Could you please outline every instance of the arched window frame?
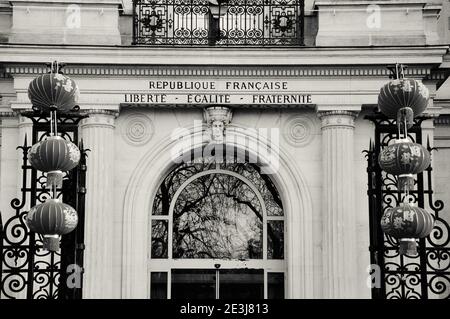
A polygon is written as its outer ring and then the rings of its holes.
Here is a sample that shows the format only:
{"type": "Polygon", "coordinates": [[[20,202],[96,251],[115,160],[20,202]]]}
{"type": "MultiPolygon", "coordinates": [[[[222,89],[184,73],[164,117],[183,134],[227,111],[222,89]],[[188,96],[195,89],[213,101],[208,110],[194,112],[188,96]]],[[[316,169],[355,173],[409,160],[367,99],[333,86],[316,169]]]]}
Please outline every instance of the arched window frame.
{"type": "MultiPolygon", "coordinates": [[[[167,244],[167,258],[152,258],[150,253],[148,257],[148,269],[150,273],[155,272],[163,272],[167,273],[167,297],[171,298],[171,269],[210,269],[219,263],[223,269],[264,269],[264,298],[268,298],[268,273],[283,273],[286,281],[286,241],[283,239],[283,259],[268,259],[268,253],[267,223],[271,221],[283,221],[283,237],[285,237],[287,227],[284,214],[280,215],[267,215],[266,203],[260,191],[254,183],[244,176],[231,170],[220,168],[220,164],[217,163],[215,168],[210,168],[196,173],[183,182],[174,194],[170,202],[169,215],[154,215],[152,211],[150,222],[150,246],[152,239],[152,221],[166,221],[168,231],[167,244]],[[176,259],[172,258],[173,250],[173,213],[175,205],[180,195],[186,187],[200,177],[214,174],[223,174],[237,178],[247,185],[256,195],[261,205],[263,220],[262,219],[263,233],[263,254],[262,259],[231,260],[223,259],[176,259]]],[[[285,296],[286,294],[287,286],[284,282],[285,296]]]]}

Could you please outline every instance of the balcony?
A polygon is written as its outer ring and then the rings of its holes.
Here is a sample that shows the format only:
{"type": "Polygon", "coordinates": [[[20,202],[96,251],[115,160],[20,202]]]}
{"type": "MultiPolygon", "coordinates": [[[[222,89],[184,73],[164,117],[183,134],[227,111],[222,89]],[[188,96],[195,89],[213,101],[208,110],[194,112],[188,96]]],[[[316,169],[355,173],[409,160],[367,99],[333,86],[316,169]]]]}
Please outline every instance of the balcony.
{"type": "Polygon", "coordinates": [[[135,0],[133,7],[133,44],[150,46],[302,46],[304,35],[304,0],[135,0]]]}

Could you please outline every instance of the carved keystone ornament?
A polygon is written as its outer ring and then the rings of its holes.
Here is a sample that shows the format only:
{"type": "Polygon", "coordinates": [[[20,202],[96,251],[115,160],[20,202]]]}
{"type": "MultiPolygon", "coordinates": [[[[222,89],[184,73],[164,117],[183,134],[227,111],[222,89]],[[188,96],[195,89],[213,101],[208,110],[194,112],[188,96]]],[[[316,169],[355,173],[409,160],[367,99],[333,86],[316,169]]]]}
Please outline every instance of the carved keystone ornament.
{"type": "Polygon", "coordinates": [[[210,133],[211,140],[210,138],[210,143],[223,143],[224,139],[225,131],[226,126],[231,122],[232,116],[232,112],[230,108],[221,106],[211,106],[213,107],[208,107],[204,109],[204,120],[208,126],[208,130],[210,133]]]}

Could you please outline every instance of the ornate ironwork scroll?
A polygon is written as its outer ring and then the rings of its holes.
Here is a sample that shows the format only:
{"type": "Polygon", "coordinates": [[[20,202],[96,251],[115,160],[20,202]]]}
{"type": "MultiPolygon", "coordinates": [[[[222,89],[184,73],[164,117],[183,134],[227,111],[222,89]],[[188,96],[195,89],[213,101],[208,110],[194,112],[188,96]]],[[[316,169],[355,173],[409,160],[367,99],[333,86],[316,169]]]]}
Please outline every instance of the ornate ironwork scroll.
{"type": "MultiPolygon", "coordinates": [[[[0,232],[0,299],[14,299],[18,298],[35,299],[76,299],[81,298],[81,286],[67,285],[67,276],[83,274],[74,272],[82,270],[83,262],[84,205],[86,162],[86,151],[80,142],[79,146],[82,155],[79,166],[68,173],[64,177],[62,189],[58,189],[58,198],[62,197],[66,203],[78,210],[79,222],[77,228],[69,234],[62,236],[61,248],[60,252],[50,252],[42,249],[42,239],[40,235],[30,231],[25,223],[25,218],[29,208],[43,202],[50,197],[50,191],[45,187],[46,175],[34,169],[28,162],[27,154],[31,147],[25,137],[24,145],[17,148],[22,152],[22,185],[20,198],[16,198],[11,201],[11,206],[14,212],[11,218],[5,220],[0,232]]],[[[68,113],[58,117],[58,128],[62,137],[76,143],[78,142],[78,124],[80,120],[87,116],[76,113],[68,113]]],[[[21,115],[31,119],[33,123],[32,145],[50,134],[50,120],[48,116],[34,112],[28,112],[21,115]]]]}
{"type": "MultiPolygon", "coordinates": [[[[386,209],[397,206],[403,200],[403,195],[397,188],[397,177],[381,170],[378,163],[378,156],[381,149],[397,138],[397,128],[394,120],[388,119],[381,114],[365,116],[375,124],[375,143],[371,143],[370,148],[367,152],[368,166],[368,186],[370,229],[370,247],[371,263],[380,266],[381,286],[372,288],[372,297],[378,299],[386,298],[391,299],[450,299],[450,228],[448,222],[450,216],[443,216],[443,201],[433,199],[432,169],[431,165],[422,173],[417,175],[414,189],[409,192],[413,201],[430,212],[434,216],[436,224],[432,232],[428,237],[419,240],[418,256],[401,256],[398,252],[398,245],[396,239],[383,233],[380,226],[381,217],[386,209]]],[[[409,131],[409,138],[422,145],[422,133],[421,124],[425,117],[416,118],[414,125],[409,131]]],[[[427,140],[427,147],[432,155],[434,150],[427,140]]]]}
{"type": "Polygon", "coordinates": [[[304,22],[304,0],[134,0],[133,23],[133,44],[152,45],[187,46],[204,46],[208,45],[229,46],[303,46],[304,22]]]}

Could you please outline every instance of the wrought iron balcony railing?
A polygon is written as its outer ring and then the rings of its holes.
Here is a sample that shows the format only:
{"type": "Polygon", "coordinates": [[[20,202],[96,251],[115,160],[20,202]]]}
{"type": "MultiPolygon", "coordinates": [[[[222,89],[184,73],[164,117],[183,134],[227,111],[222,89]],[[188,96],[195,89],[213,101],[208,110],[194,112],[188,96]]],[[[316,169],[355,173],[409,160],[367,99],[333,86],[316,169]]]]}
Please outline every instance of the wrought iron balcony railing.
{"type": "Polygon", "coordinates": [[[297,46],[303,45],[304,16],[304,0],[134,0],[133,25],[133,44],[144,45],[193,46],[297,46]]]}

